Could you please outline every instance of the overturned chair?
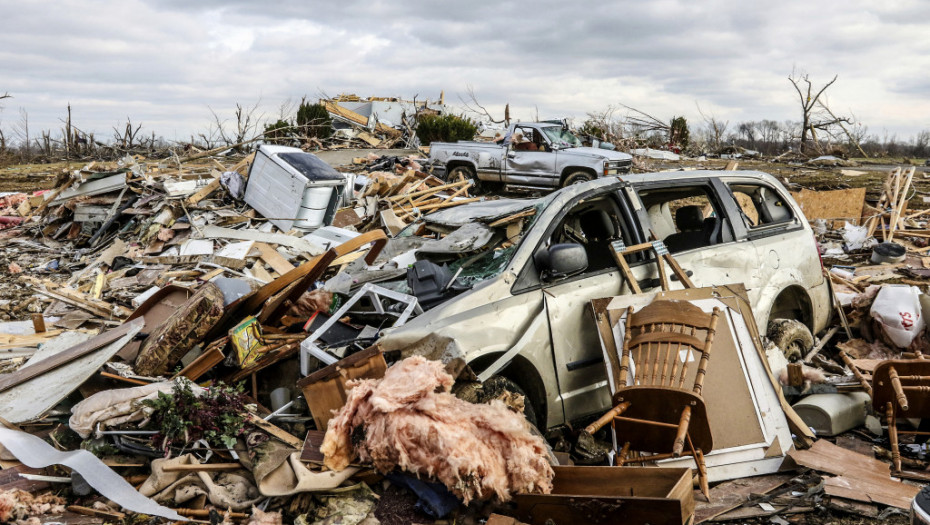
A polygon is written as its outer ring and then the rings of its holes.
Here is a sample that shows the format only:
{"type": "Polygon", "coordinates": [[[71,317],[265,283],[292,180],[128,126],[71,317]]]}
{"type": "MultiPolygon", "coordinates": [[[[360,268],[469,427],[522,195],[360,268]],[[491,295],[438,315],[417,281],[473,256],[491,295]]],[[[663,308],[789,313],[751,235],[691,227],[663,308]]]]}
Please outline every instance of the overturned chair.
{"type": "MultiPolygon", "coordinates": [[[[902,464],[898,440],[898,434],[907,434],[926,435],[927,432],[920,431],[898,430],[897,425],[897,417],[914,418],[930,418],[930,362],[921,355],[916,359],[887,360],[880,363],[875,369],[872,375],[872,401],[874,411],[885,414],[892,454],[892,461],[895,475],[902,475],[902,464]]],[[[922,480],[930,479],[925,475],[915,476],[922,480]]]]}
{"type": "Polygon", "coordinates": [[[627,310],[619,376],[614,387],[613,408],[585,430],[591,433],[610,422],[618,446],[617,465],[643,463],[689,455],[695,460],[701,491],[709,498],[709,489],[703,455],[713,450],[713,441],[702,393],[704,378],[720,312],[718,307],[708,314],[686,301],[657,300],[636,312],[630,306],[627,310]],[[631,451],[649,454],[631,457],[631,451]],[[696,361],[697,368],[688,365],[696,361]]]}

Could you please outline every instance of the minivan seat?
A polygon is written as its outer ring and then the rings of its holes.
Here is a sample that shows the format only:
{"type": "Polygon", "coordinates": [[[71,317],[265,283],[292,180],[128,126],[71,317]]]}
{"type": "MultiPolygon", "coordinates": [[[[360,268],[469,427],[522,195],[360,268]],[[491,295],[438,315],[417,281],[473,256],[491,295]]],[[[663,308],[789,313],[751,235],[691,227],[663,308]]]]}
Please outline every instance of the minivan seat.
{"type": "Polygon", "coordinates": [[[609,267],[615,264],[610,250],[609,243],[617,234],[617,227],[606,210],[596,209],[583,213],[579,218],[578,224],[584,234],[587,241],[585,247],[589,260],[588,270],[595,270],[609,267]]]}
{"type": "Polygon", "coordinates": [[[664,242],[671,253],[688,250],[706,245],[704,227],[704,218],[701,206],[694,206],[684,206],[678,209],[675,216],[677,229],[678,227],[679,232],[670,235],[664,239],[664,242]]]}

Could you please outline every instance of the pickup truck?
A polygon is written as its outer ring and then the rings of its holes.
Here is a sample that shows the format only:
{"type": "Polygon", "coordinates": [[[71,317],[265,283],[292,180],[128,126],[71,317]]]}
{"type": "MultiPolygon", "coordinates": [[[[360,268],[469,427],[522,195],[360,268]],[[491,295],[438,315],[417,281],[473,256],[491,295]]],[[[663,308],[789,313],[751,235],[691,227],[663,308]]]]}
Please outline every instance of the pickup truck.
{"type": "Polygon", "coordinates": [[[460,141],[453,143],[435,142],[431,144],[429,158],[437,164],[437,174],[451,181],[459,179],[460,175],[473,181],[478,189],[484,183],[502,183],[509,189],[550,190],[592,180],[601,176],[612,176],[630,172],[633,158],[628,154],[604,149],[582,146],[581,140],[561,125],[546,123],[515,123],[510,126],[502,141],[491,143],[460,141]]]}

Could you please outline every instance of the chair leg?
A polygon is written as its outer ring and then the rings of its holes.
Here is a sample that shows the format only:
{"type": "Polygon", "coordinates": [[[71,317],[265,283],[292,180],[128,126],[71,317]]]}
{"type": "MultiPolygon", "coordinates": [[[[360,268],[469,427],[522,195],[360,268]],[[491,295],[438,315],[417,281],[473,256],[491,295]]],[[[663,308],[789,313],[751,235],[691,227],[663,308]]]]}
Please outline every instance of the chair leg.
{"type": "Polygon", "coordinates": [[[631,444],[630,442],[626,442],[621,449],[617,455],[616,460],[616,466],[623,466],[626,461],[629,454],[631,444]]]}
{"type": "Polygon", "coordinates": [[[901,458],[899,448],[897,431],[896,426],[896,417],[894,404],[891,402],[886,403],[886,420],[888,428],[890,442],[892,453],[892,460],[895,473],[901,473],[901,458]]]}
{"type": "Polygon", "coordinates": [[[691,407],[686,405],[683,409],[681,414],[676,436],[673,446],[673,450],[672,451],[675,457],[680,456],[684,448],[684,442],[688,432],[691,413],[691,407]]]}
{"type": "Polygon", "coordinates": [[[695,449],[691,440],[690,435],[686,436],[698,471],[699,483],[701,490],[708,502],[710,503],[709,486],[706,467],[702,450],[698,449],[695,449]]]}

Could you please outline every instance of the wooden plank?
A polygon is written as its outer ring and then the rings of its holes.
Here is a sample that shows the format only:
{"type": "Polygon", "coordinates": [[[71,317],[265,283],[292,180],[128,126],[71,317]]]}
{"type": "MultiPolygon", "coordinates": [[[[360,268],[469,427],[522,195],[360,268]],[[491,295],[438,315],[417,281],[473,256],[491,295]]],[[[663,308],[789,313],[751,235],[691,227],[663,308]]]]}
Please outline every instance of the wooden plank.
{"type": "Polygon", "coordinates": [[[257,242],[253,245],[260,251],[260,256],[261,260],[268,264],[276,272],[281,275],[283,275],[294,269],[294,265],[292,264],[279,253],[269,245],[262,242],[257,242]]]}
{"type": "Polygon", "coordinates": [[[44,290],[36,288],[36,292],[50,296],[89,311],[106,318],[113,317],[125,318],[131,314],[131,311],[122,306],[116,305],[100,300],[96,300],[77,290],[62,286],[54,282],[47,279],[39,279],[28,276],[21,276],[20,280],[34,287],[44,287],[44,290]]]}
{"type": "Polygon", "coordinates": [[[301,461],[315,463],[322,463],[324,460],[324,456],[320,450],[325,434],[325,430],[309,430],[306,435],[300,457],[301,461]]]}
{"type": "Polygon", "coordinates": [[[42,475],[46,474],[46,470],[31,468],[20,463],[18,464],[4,467],[0,472],[0,492],[7,490],[17,489],[29,492],[35,492],[46,489],[51,485],[48,482],[31,480],[21,477],[20,474],[27,474],[42,475]]]}
{"type": "Polygon", "coordinates": [[[14,334],[0,334],[0,350],[28,347],[33,347],[45,342],[63,333],[62,329],[57,329],[34,334],[26,334],[22,335],[14,334]]]}
{"type": "Polygon", "coordinates": [[[207,185],[202,188],[190,196],[187,200],[187,205],[194,205],[198,203],[210,194],[220,188],[220,179],[216,178],[207,185]]]}
{"type": "MultiPolygon", "coordinates": [[[[92,516],[112,519],[117,521],[122,520],[126,517],[126,514],[116,511],[105,511],[93,508],[75,505],[70,505],[66,507],[68,511],[87,516],[92,516]]],[[[69,521],[65,521],[65,523],[70,523],[69,521]]]]}
{"type": "MultiPolygon", "coordinates": [[[[81,386],[86,380],[90,378],[132,339],[141,329],[143,325],[141,320],[130,331],[118,339],[77,359],[73,359],[23,383],[0,392],[0,415],[11,421],[18,422],[28,421],[40,417],[81,386]]],[[[26,370],[33,367],[45,368],[45,361],[56,358],[82,343],[87,342],[87,334],[72,334],[68,333],[50,343],[30,359],[31,364],[20,370],[26,370]]]]}
{"type": "MultiPolygon", "coordinates": [[[[387,237],[383,230],[372,230],[332,248],[320,257],[314,268],[308,269],[306,273],[296,281],[279,289],[280,293],[274,292],[275,296],[262,300],[260,304],[266,304],[262,309],[259,319],[263,323],[270,318],[283,315],[283,305],[287,300],[296,301],[303,292],[307,290],[312,282],[323,272],[338,259],[371,244],[364,258],[365,263],[371,266],[387,243],[387,237]]],[[[275,285],[280,279],[266,286],[275,285]]],[[[296,269],[289,273],[298,271],[296,269]]],[[[261,293],[264,287],[259,292],[261,293]]]]}
{"type": "Polygon", "coordinates": [[[86,355],[107,345],[121,338],[135,329],[141,329],[144,325],[144,320],[138,319],[126,323],[112,330],[107,331],[69,349],[30,366],[22,368],[10,374],[4,375],[0,380],[0,392],[3,392],[72,361],[78,360],[86,355]]]}
{"type": "Polygon", "coordinates": [[[265,233],[254,230],[239,230],[208,225],[203,228],[202,236],[206,239],[218,239],[252,241],[262,242],[282,245],[299,250],[314,256],[322,254],[324,252],[323,248],[299,237],[278,233],[265,233]]]}
{"type": "Polygon", "coordinates": [[[388,230],[392,236],[397,235],[407,224],[399,218],[398,218],[393,209],[388,208],[380,212],[380,218],[382,223],[388,230]]]}
{"type": "Polygon", "coordinates": [[[162,468],[166,472],[212,472],[236,470],[245,468],[239,463],[229,462],[231,463],[214,463],[192,464],[187,464],[167,465],[162,468]]]}
{"type": "Polygon", "coordinates": [[[745,520],[769,516],[779,515],[781,516],[813,512],[815,508],[803,505],[773,505],[773,510],[766,510],[758,506],[744,507],[738,508],[728,512],[715,518],[710,521],[719,522],[738,520],[745,520]]]}
{"type": "Polygon", "coordinates": [[[875,518],[879,515],[878,507],[874,505],[850,500],[838,497],[830,497],[826,503],[826,507],[843,512],[857,514],[866,517],[875,518]]]}
{"type": "Polygon", "coordinates": [[[246,422],[255,426],[287,444],[299,450],[301,450],[303,446],[303,441],[289,433],[267,421],[258,417],[253,414],[247,414],[246,422]]]}
{"type": "Polygon", "coordinates": [[[32,320],[35,334],[39,334],[45,332],[46,332],[46,327],[43,314],[37,313],[32,315],[32,320]]]}
{"type": "Polygon", "coordinates": [[[861,479],[850,476],[824,477],[824,490],[827,495],[868,503],[877,503],[903,509],[908,510],[913,499],[921,488],[890,480],[885,483],[877,484],[871,479],[861,479]]]}

